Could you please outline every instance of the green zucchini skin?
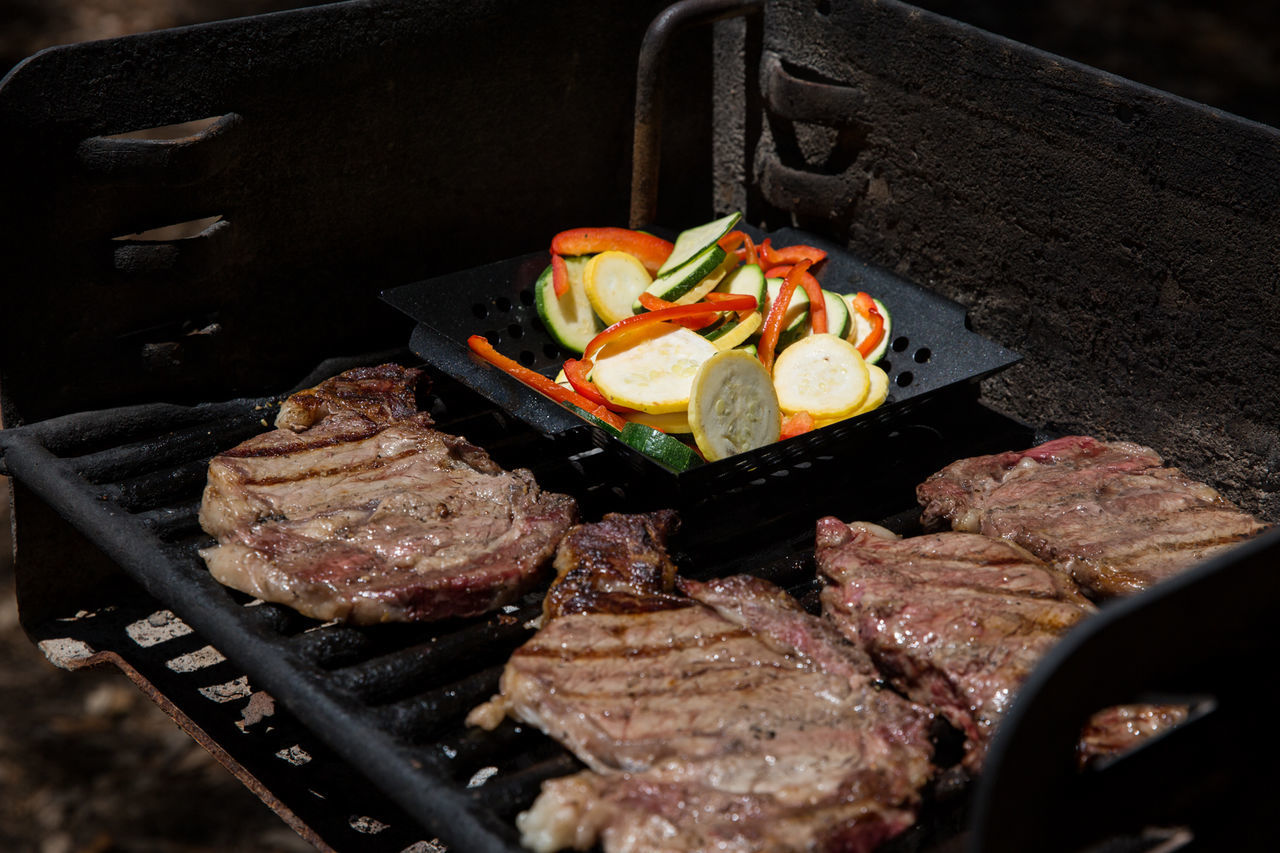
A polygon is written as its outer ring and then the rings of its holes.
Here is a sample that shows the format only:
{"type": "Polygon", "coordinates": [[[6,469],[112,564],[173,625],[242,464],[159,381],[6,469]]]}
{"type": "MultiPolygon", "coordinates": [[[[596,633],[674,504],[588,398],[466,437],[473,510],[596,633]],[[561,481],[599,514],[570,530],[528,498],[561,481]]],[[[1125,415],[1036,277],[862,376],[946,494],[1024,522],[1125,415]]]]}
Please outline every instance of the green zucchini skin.
{"type": "Polygon", "coordinates": [[[639,423],[629,422],[624,427],[619,437],[621,441],[636,450],[678,472],[686,470],[702,463],[701,457],[683,442],[669,435],[639,423]]]}

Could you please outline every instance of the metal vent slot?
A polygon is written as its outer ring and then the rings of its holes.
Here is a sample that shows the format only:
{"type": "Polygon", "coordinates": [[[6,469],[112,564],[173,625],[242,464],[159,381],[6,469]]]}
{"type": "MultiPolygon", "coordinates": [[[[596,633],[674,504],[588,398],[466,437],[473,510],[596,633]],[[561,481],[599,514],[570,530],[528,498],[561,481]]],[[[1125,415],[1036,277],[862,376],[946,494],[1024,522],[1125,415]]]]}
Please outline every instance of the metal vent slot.
{"type": "Polygon", "coordinates": [[[233,113],[186,122],[87,138],[80,143],[76,154],[81,164],[90,174],[115,183],[185,186],[216,175],[230,165],[233,158],[234,131],[241,123],[241,117],[233,113]]]}

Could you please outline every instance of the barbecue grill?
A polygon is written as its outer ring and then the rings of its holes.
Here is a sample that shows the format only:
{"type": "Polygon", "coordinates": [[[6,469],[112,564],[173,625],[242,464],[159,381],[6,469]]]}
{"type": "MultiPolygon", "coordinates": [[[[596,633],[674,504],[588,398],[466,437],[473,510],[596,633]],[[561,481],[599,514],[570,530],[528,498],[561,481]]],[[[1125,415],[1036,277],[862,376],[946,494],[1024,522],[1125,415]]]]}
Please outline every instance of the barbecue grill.
{"type": "MultiPolygon", "coordinates": [[[[1280,518],[1278,399],[1280,132],[891,0],[600,4],[410,3],[365,0],[52,49],[20,65],[0,85],[0,151],[11,165],[0,232],[11,271],[0,328],[0,464],[12,480],[20,620],[34,642],[63,667],[115,663],[299,832],[322,849],[517,850],[514,819],[544,779],[574,771],[576,761],[542,734],[509,723],[489,734],[465,729],[462,716],[492,693],[506,654],[531,634],[538,593],[490,617],[413,626],[325,626],[217,586],[194,551],[207,540],[195,521],[208,457],[262,430],[285,395],[351,365],[421,358],[413,319],[378,297],[396,288],[517,258],[542,248],[552,232],[584,224],[692,225],[732,208],[762,230],[794,228],[844,247],[853,259],[965,307],[970,330],[1022,356],[1017,366],[954,384],[823,456],[822,465],[786,454],[733,491],[734,505],[683,494],[677,560],[694,577],[753,570],[811,598],[813,521],[823,513],[915,529],[913,485],[949,461],[1079,431],[1139,440],[1266,519],[1280,518]],[[192,122],[195,130],[171,139],[142,139],[134,132],[192,122]],[[163,240],[153,229],[193,223],[194,236],[163,240]]],[[[1277,692],[1265,677],[1276,643],[1266,624],[1280,542],[1271,534],[1087,621],[1035,674],[995,744],[983,780],[947,775],[896,850],[1250,849],[1275,833],[1264,809],[1276,750],[1264,717],[1277,692]],[[1156,695],[1193,702],[1193,720],[1150,746],[1083,777],[1063,765],[1071,737],[1088,713],[1109,703],[1156,695]]],[[[671,493],[579,432],[540,431],[446,371],[434,371],[425,404],[443,429],[465,435],[505,466],[529,466],[544,487],[577,495],[585,515],[662,507],[671,493]]],[[[889,355],[896,381],[932,355],[904,340],[889,355]]]]}

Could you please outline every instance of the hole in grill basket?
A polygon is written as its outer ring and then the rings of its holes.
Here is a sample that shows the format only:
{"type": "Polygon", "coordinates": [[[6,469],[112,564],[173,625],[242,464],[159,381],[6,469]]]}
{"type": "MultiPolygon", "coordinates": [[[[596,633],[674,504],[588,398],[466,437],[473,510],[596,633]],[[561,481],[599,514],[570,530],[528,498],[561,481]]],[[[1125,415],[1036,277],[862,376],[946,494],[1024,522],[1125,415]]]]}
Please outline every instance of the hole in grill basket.
{"type": "Polygon", "coordinates": [[[909,340],[903,336],[899,336],[892,341],[891,346],[894,352],[898,352],[900,353],[905,351],[909,345],[909,340]]]}
{"type": "Polygon", "coordinates": [[[908,387],[914,380],[914,374],[910,371],[902,371],[895,379],[896,384],[900,387],[908,387]]]}
{"type": "Polygon", "coordinates": [[[931,350],[927,347],[922,347],[917,349],[913,356],[915,363],[924,364],[929,362],[931,358],[931,350]]]}

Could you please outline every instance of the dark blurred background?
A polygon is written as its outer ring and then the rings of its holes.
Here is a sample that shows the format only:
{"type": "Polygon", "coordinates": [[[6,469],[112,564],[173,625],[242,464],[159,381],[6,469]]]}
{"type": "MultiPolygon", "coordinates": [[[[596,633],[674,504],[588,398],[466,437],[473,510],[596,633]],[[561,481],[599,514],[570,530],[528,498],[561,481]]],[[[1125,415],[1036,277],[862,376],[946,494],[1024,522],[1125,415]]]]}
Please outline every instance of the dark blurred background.
{"type": "MultiPolygon", "coordinates": [[[[0,850],[46,853],[204,853],[208,851],[305,851],[308,846],[115,670],[69,673],[51,666],[21,631],[13,596],[7,484],[0,478],[0,850]]],[[[1045,0],[920,0],[916,5],[1115,74],[1280,128],[1280,22],[1273,3],[1260,0],[1045,0]]],[[[30,54],[49,46],[318,4],[288,0],[0,0],[0,75],[30,54]]]]}

